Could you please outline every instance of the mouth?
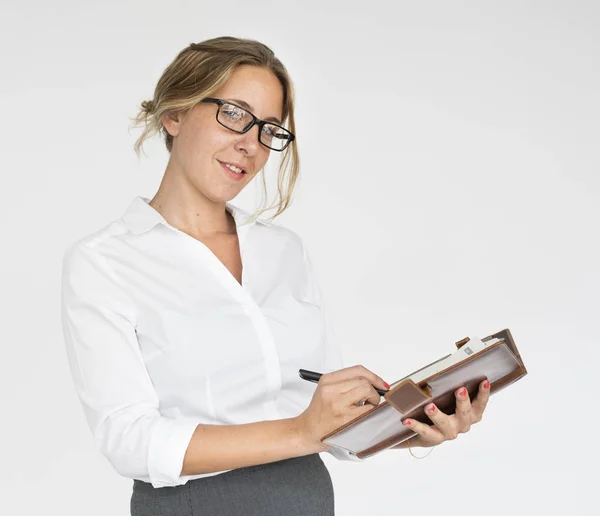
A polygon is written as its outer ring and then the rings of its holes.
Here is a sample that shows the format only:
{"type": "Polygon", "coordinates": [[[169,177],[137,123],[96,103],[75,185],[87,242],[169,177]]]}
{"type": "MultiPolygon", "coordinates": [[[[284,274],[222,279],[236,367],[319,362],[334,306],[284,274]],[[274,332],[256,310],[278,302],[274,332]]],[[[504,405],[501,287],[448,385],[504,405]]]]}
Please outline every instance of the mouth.
{"type": "Polygon", "coordinates": [[[230,170],[236,173],[241,174],[247,174],[247,170],[244,169],[238,165],[232,163],[222,162],[218,160],[221,164],[230,170]]]}

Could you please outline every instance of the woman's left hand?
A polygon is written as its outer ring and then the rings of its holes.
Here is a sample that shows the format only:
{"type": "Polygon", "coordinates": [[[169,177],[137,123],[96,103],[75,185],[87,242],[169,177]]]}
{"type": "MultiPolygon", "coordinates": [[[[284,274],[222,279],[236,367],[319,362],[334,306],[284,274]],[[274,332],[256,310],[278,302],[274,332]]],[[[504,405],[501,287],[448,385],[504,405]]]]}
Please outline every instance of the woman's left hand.
{"type": "Polygon", "coordinates": [[[455,439],[460,434],[468,432],[473,424],[477,423],[481,420],[490,396],[490,385],[487,380],[479,384],[479,391],[472,403],[467,391],[463,386],[455,392],[456,400],[456,409],[455,414],[449,416],[442,412],[432,403],[425,407],[425,413],[432,421],[434,425],[427,425],[410,418],[403,421],[406,426],[418,434],[410,439],[401,443],[393,448],[407,448],[410,440],[410,447],[430,447],[438,445],[446,441],[455,439]]]}

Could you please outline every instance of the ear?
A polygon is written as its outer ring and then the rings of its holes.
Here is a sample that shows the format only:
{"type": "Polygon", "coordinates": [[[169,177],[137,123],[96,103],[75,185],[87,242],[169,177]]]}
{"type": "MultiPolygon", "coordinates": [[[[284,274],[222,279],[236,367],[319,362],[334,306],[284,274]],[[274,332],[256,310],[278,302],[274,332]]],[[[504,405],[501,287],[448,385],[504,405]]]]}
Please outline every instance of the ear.
{"type": "Polygon", "coordinates": [[[165,114],[162,119],[162,123],[165,128],[172,137],[178,136],[180,129],[181,125],[185,118],[185,113],[181,112],[176,113],[165,114]]]}

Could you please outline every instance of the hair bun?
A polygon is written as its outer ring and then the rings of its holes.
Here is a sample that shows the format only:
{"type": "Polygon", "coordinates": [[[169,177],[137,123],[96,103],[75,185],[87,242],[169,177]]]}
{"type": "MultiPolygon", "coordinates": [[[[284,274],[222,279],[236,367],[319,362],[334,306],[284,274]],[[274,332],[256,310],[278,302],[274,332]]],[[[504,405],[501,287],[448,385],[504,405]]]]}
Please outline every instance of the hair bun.
{"type": "Polygon", "coordinates": [[[143,101],[141,104],[142,110],[143,108],[146,112],[151,113],[154,109],[155,106],[153,101],[149,100],[147,101],[143,101]]]}

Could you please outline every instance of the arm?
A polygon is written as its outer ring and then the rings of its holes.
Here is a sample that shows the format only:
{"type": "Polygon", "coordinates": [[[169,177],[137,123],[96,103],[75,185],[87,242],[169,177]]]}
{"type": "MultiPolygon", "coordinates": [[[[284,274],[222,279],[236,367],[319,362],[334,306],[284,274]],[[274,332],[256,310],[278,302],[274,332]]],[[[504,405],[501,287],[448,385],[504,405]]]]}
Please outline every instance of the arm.
{"type": "Polygon", "coordinates": [[[212,473],[247,465],[256,464],[312,453],[310,446],[306,446],[292,419],[233,426],[201,425],[197,419],[189,417],[175,419],[163,416],[159,410],[159,400],[144,363],[136,334],[136,314],[132,302],[121,288],[110,266],[94,248],[89,244],[72,246],[63,258],[61,305],[62,326],[68,361],[76,391],[96,446],[120,475],[149,482],[155,487],[184,485],[191,475],[212,473]]]}
{"type": "Polygon", "coordinates": [[[198,425],[185,454],[182,475],[192,475],[216,471],[228,470],[241,467],[262,464],[305,455],[319,451],[304,442],[296,423],[296,417],[278,420],[236,425],[198,425]]]}

